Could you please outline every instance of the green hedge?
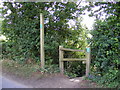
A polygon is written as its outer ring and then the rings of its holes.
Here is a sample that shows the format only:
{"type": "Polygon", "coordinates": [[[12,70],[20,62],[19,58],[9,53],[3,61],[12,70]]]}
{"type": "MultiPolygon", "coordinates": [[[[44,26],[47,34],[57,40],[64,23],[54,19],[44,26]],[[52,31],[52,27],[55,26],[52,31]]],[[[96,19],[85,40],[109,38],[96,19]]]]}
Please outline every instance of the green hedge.
{"type": "Polygon", "coordinates": [[[100,83],[101,84],[103,84],[108,87],[119,87],[120,85],[120,23],[119,19],[114,16],[112,16],[107,19],[103,21],[99,20],[96,20],[94,27],[94,30],[91,31],[91,33],[93,36],[92,41],[91,39],[92,45],[91,43],[92,53],[92,58],[91,56],[92,60],[91,62],[92,66],[92,74],[97,78],[92,78],[92,80],[94,80],[100,83]]]}

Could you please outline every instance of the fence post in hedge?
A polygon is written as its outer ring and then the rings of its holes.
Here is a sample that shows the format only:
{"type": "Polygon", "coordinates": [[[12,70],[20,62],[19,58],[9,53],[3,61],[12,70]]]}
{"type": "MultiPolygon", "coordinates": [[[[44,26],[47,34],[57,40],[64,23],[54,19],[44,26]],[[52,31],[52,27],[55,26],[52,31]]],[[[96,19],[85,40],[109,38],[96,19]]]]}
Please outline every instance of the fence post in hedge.
{"type": "Polygon", "coordinates": [[[41,68],[44,68],[45,59],[44,58],[44,20],[43,15],[44,14],[40,13],[40,56],[41,64],[41,68]]]}
{"type": "Polygon", "coordinates": [[[63,60],[62,62],[63,58],[63,51],[61,50],[63,47],[64,46],[59,46],[59,68],[61,73],[63,74],[64,70],[64,69],[63,60]]]}
{"type": "Polygon", "coordinates": [[[86,58],[87,56],[86,65],[86,78],[89,74],[90,70],[90,54],[91,52],[90,47],[87,47],[86,50],[86,58]]]}

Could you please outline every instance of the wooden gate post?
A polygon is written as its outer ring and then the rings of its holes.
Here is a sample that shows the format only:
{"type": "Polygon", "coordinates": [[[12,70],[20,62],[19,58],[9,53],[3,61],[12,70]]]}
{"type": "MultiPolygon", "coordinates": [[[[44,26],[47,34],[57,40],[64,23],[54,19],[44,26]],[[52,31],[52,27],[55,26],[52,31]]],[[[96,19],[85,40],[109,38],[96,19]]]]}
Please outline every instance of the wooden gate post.
{"type": "Polygon", "coordinates": [[[44,20],[43,15],[44,14],[40,13],[40,54],[41,64],[41,68],[44,68],[45,61],[44,56],[44,20]]]}
{"type": "Polygon", "coordinates": [[[87,57],[86,64],[86,78],[89,74],[90,70],[90,51],[91,53],[90,47],[87,47],[86,50],[86,59],[87,57]]]}
{"type": "Polygon", "coordinates": [[[63,74],[64,70],[63,59],[63,51],[61,50],[63,47],[64,46],[59,46],[59,68],[61,73],[63,74]]]}

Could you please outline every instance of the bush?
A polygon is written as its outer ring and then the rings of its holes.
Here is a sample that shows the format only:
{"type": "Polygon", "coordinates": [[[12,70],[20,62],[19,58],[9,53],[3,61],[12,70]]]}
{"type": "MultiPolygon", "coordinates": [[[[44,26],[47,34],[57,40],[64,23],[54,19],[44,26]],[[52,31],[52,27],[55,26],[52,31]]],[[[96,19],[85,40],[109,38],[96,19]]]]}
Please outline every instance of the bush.
{"type": "Polygon", "coordinates": [[[104,21],[97,20],[95,24],[94,29],[91,33],[93,35],[91,47],[92,49],[91,53],[92,55],[92,63],[91,61],[92,67],[92,73],[97,76],[102,77],[97,81],[97,78],[96,81],[103,84],[109,87],[118,87],[120,84],[120,24],[117,23],[120,23],[119,20],[116,20],[113,24],[112,20],[116,17],[112,16],[110,17],[104,21]]]}

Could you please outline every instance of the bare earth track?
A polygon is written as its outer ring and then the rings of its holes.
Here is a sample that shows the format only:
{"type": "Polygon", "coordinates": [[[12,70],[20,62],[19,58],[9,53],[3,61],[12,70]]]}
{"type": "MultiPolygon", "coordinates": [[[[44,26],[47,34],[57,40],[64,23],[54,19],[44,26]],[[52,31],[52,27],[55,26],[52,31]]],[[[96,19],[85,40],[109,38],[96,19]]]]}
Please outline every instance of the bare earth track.
{"type": "MultiPolygon", "coordinates": [[[[41,72],[36,72],[32,73],[30,77],[27,77],[19,76],[20,73],[24,73],[23,72],[23,71],[21,72],[20,69],[16,69],[12,71],[11,69],[14,69],[15,67],[10,68],[10,65],[9,67],[4,65],[4,63],[1,70],[0,68],[0,72],[2,72],[3,79],[2,80],[3,83],[1,84],[5,87],[3,88],[7,88],[14,87],[11,85],[14,85],[15,88],[23,88],[21,87],[25,88],[23,87],[32,88],[97,88],[101,87],[92,82],[88,80],[85,80],[84,77],[79,77],[71,79],[70,79],[66,76],[62,74],[58,73],[52,74],[45,73],[47,74],[44,73],[43,75],[41,72]]],[[[15,63],[14,65],[16,65],[15,63]]],[[[28,68],[27,70],[29,70],[28,68]]]]}
{"type": "MultiPolygon", "coordinates": [[[[83,77],[73,78],[75,79],[70,79],[65,76],[60,74],[52,76],[48,76],[47,78],[34,78],[36,77],[28,79],[16,78],[18,77],[8,75],[4,73],[3,76],[9,78],[10,81],[11,79],[11,83],[13,81],[17,81],[15,82],[20,83],[24,85],[29,88],[92,88],[97,87],[96,84],[86,80],[83,80],[83,77]]],[[[6,84],[8,83],[3,83],[6,84]]],[[[21,87],[16,87],[19,88],[21,87]]]]}
{"type": "Polygon", "coordinates": [[[25,85],[31,88],[79,88],[80,79],[81,79],[83,78],[70,79],[63,75],[48,76],[47,78],[38,78],[24,79],[25,80],[18,78],[17,78],[13,76],[9,76],[4,74],[4,77],[6,77],[10,79],[11,81],[15,81],[23,84],[24,85],[25,85]]]}

